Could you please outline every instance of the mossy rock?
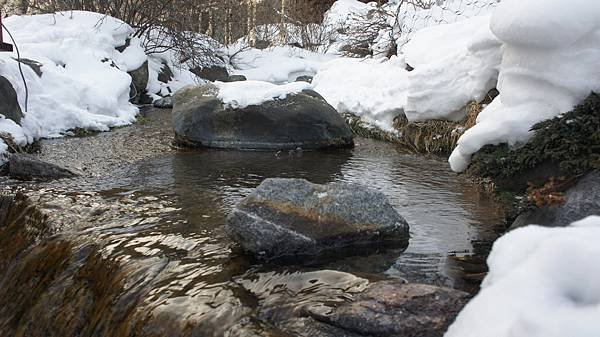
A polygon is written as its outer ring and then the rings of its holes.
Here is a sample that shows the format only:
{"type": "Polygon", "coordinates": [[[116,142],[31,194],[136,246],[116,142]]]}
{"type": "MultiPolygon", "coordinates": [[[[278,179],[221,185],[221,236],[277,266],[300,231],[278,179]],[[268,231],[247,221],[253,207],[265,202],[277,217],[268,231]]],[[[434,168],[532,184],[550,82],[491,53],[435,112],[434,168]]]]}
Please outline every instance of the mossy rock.
{"type": "Polygon", "coordinates": [[[600,95],[593,93],[572,110],[558,117],[538,123],[531,128],[534,134],[529,142],[519,147],[512,148],[505,144],[485,146],[473,156],[471,165],[468,170],[470,174],[481,177],[488,177],[493,179],[498,188],[505,190],[524,191],[529,183],[538,185],[546,181],[551,177],[563,176],[568,177],[574,177],[582,175],[592,170],[600,170],[600,95]]]}

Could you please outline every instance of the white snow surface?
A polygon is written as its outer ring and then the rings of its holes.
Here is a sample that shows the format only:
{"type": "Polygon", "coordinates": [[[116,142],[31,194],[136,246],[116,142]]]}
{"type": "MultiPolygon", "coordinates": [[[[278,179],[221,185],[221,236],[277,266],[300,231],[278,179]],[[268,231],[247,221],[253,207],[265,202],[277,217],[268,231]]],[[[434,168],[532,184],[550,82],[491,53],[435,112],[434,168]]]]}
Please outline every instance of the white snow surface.
{"type": "MultiPolygon", "coordinates": [[[[131,77],[125,72],[140,66],[147,59],[139,40],[132,38],[130,47],[123,53],[118,52],[115,47],[125,44],[125,40],[132,32],[132,28],[119,20],[96,13],[75,11],[62,13],[28,16],[12,16],[3,21],[14,37],[21,53],[21,57],[41,62],[42,77],[38,76],[29,66],[21,64],[29,91],[28,109],[25,113],[25,91],[16,60],[16,53],[0,53],[0,74],[8,79],[16,90],[20,105],[25,114],[21,127],[10,121],[4,119],[0,120],[0,131],[11,133],[17,142],[21,145],[41,137],[57,137],[63,135],[69,129],[82,128],[106,131],[111,127],[125,125],[133,122],[138,111],[136,107],[129,103],[129,92],[131,77]]],[[[3,35],[8,39],[6,30],[3,35]]]]}
{"type": "Polygon", "coordinates": [[[459,172],[464,171],[468,166],[472,154],[487,144],[507,143],[513,145],[526,142],[531,136],[531,128],[535,123],[552,118],[570,110],[593,91],[600,92],[600,71],[596,70],[600,62],[600,2],[583,0],[556,0],[551,2],[540,0],[503,0],[493,14],[490,25],[493,32],[503,43],[498,88],[501,94],[478,117],[477,124],[461,137],[449,160],[453,170],[459,172]]]}
{"type": "Polygon", "coordinates": [[[532,225],[511,231],[496,241],[488,260],[490,271],[484,280],[481,291],[462,311],[446,333],[444,337],[562,337],[566,336],[589,337],[600,336],[600,266],[596,258],[600,255],[600,216],[592,216],[563,228],[547,228],[532,225]]]}
{"type": "Polygon", "coordinates": [[[323,66],[314,78],[312,83],[314,90],[323,96],[327,101],[340,112],[349,112],[361,117],[365,121],[387,131],[393,131],[392,122],[395,117],[402,114],[406,101],[406,96],[408,84],[408,73],[405,69],[405,64],[401,58],[393,57],[389,60],[385,59],[366,59],[342,58],[331,61],[323,66]]]}
{"type": "Polygon", "coordinates": [[[217,97],[223,102],[225,106],[235,109],[241,109],[251,105],[259,105],[265,102],[280,99],[285,99],[288,95],[298,93],[305,89],[312,89],[311,83],[303,82],[295,82],[279,85],[261,81],[253,81],[227,82],[215,82],[214,84],[219,90],[217,97]]]}
{"type": "Polygon", "coordinates": [[[496,87],[498,76],[498,70],[501,59],[501,43],[492,33],[489,28],[490,16],[481,16],[457,22],[424,29],[414,35],[412,40],[402,49],[406,62],[415,69],[408,76],[408,89],[405,113],[408,119],[412,121],[421,121],[433,119],[442,119],[458,121],[465,117],[466,111],[464,107],[471,101],[480,102],[490,90],[496,87]]]}
{"type": "Polygon", "coordinates": [[[287,46],[274,47],[262,50],[251,48],[244,48],[243,45],[237,44],[229,47],[228,52],[231,57],[231,62],[236,68],[232,74],[243,75],[249,80],[262,81],[281,84],[285,83],[294,82],[298,76],[307,75],[314,75],[326,61],[327,62],[337,57],[335,55],[331,55],[312,52],[303,49],[287,46]]]}

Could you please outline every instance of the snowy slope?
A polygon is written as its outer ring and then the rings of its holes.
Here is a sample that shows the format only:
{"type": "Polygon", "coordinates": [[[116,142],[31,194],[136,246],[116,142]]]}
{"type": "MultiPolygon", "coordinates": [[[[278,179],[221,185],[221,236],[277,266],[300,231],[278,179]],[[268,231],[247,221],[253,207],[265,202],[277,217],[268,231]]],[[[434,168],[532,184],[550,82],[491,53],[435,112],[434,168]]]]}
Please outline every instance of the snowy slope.
{"type": "Polygon", "coordinates": [[[490,90],[496,87],[498,76],[498,70],[501,59],[501,44],[489,28],[490,16],[481,16],[453,23],[427,28],[417,32],[409,43],[405,45],[402,51],[408,64],[416,69],[409,73],[409,82],[405,112],[408,119],[412,121],[421,121],[433,119],[442,119],[458,121],[465,117],[466,112],[464,108],[470,101],[480,102],[490,90]]]}
{"type": "Polygon", "coordinates": [[[488,260],[490,271],[483,282],[481,291],[462,311],[446,333],[445,337],[563,337],[567,336],[588,337],[600,336],[600,266],[596,258],[600,255],[600,217],[594,216],[575,223],[565,228],[547,228],[536,226],[529,226],[512,231],[495,242],[488,260]]]}
{"type": "Polygon", "coordinates": [[[243,75],[249,80],[263,81],[280,84],[284,83],[293,82],[298,76],[307,75],[314,75],[324,63],[325,63],[337,57],[332,55],[317,53],[302,49],[288,46],[275,47],[262,50],[245,47],[239,44],[228,46],[227,52],[231,57],[231,63],[235,66],[234,74],[243,75]]]}
{"type": "Polygon", "coordinates": [[[571,109],[593,91],[600,92],[600,72],[597,67],[600,62],[600,2],[583,0],[557,0],[550,2],[539,0],[503,0],[494,13],[491,22],[492,32],[503,42],[502,57],[498,87],[501,95],[479,115],[476,126],[468,130],[460,139],[456,148],[449,159],[452,169],[458,172],[465,170],[469,164],[471,156],[484,145],[502,143],[515,144],[526,142],[531,136],[530,129],[535,123],[554,117],[571,109]]]}
{"type": "Polygon", "coordinates": [[[395,117],[402,114],[406,101],[406,95],[408,83],[408,73],[405,69],[405,65],[402,59],[394,57],[390,60],[384,59],[365,59],[343,58],[337,59],[325,64],[314,78],[312,83],[315,91],[322,95],[326,100],[340,112],[349,112],[361,117],[365,121],[388,131],[392,131],[392,122],[395,117]]]}
{"type": "MultiPolygon", "coordinates": [[[[63,13],[29,16],[12,16],[3,21],[13,35],[21,52],[21,57],[34,60],[42,64],[41,69],[43,73],[40,78],[29,66],[22,66],[29,90],[28,110],[22,122],[23,128],[17,132],[13,124],[12,133],[20,144],[31,142],[34,138],[59,136],[69,129],[80,128],[103,130],[133,122],[138,111],[136,107],[129,103],[129,92],[131,77],[125,72],[140,66],[147,59],[137,39],[131,40],[132,46],[123,53],[118,52],[115,47],[125,44],[125,40],[132,32],[131,28],[119,20],[94,13],[73,11],[63,13]]],[[[21,108],[25,111],[25,90],[18,69],[18,64],[15,60],[17,52],[0,54],[0,74],[8,79],[16,90],[21,108]]],[[[12,131],[0,126],[1,131],[12,131]]],[[[0,124],[5,126],[7,121],[3,120],[0,124]]]]}

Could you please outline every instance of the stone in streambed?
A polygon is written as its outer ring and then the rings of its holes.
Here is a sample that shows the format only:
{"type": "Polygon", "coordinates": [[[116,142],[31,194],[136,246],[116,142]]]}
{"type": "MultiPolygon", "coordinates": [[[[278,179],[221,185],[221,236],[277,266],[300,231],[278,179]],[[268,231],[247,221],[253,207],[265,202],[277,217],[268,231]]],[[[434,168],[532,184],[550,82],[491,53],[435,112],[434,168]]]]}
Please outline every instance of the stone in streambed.
{"type": "Polygon", "coordinates": [[[276,178],[266,180],[236,206],[227,219],[227,226],[232,236],[244,250],[260,258],[275,258],[289,256],[315,255],[368,246],[389,245],[406,245],[409,237],[409,227],[405,219],[397,213],[384,194],[356,184],[336,183],[325,185],[314,184],[302,179],[286,179],[276,178]]]}
{"type": "Polygon", "coordinates": [[[25,154],[11,154],[8,162],[9,170],[9,176],[15,179],[28,181],[29,180],[45,180],[43,181],[65,178],[70,178],[76,176],[76,174],[67,169],[58,166],[50,163],[44,162],[31,155],[25,154]]]}
{"type": "Polygon", "coordinates": [[[367,291],[359,295],[355,301],[344,304],[336,308],[330,313],[324,314],[318,311],[310,312],[311,316],[320,321],[345,330],[364,336],[409,337],[442,337],[447,329],[470,298],[469,294],[458,290],[421,284],[404,284],[402,280],[387,280],[374,283],[367,291]]]}

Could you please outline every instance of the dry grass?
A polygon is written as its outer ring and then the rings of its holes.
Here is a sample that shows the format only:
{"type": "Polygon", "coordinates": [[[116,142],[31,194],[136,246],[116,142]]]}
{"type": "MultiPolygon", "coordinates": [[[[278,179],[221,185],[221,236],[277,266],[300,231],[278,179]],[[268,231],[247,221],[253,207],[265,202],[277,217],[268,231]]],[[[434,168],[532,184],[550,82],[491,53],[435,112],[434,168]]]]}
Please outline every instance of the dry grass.
{"type": "Polygon", "coordinates": [[[359,117],[352,114],[342,114],[350,127],[355,134],[364,137],[388,141],[399,144],[409,150],[417,153],[440,154],[446,155],[452,152],[462,134],[476,124],[476,120],[484,105],[488,104],[497,96],[498,92],[494,89],[489,92],[485,99],[481,102],[471,102],[465,107],[466,111],[466,116],[461,122],[455,122],[440,120],[431,120],[423,122],[409,122],[404,115],[396,117],[393,126],[397,131],[397,133],[387,132],[369,125],[362,121],[359,117]]]}

